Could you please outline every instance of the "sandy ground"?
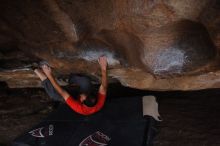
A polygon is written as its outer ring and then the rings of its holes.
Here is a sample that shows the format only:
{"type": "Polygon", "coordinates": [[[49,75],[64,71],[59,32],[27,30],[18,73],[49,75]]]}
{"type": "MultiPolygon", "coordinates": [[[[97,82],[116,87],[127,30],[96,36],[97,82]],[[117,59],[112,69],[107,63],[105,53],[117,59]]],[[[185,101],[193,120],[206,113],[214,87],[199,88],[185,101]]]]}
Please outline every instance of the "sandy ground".
{"type": "MultiPolygon", "coordinates": [[[[156,95],[159,103],[159,110],[163,120],[158,127],[158,134],[155,140],[155,146],[220,146],[220,90],[216,89],[191,92],[150,92],[130,89],[122,87],[118,85],[110,85],[108,98],[116,98],[122,96],[145,95],[156,95]]],[[[5,89],[0,92],[0,146],[7,145],[16,137],[26,131],[38,122],[54,109],[48,97],[42,89],[11,89],[9,90],[5,89]]]]}

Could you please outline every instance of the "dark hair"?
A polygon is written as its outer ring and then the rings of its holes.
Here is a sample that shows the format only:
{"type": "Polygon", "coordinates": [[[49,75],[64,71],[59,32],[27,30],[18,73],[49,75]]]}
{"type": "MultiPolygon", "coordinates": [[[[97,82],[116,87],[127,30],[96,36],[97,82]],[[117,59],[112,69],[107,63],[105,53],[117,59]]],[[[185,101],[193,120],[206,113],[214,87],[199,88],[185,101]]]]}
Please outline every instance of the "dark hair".
{"type": "Polygon", "coordinates": [[[85,101],[83,101],[83,105],[84,104],[89,107],[92,107],[96,105],[97,100],[98,99],[93,96],[89,95],[89,97],[88,95],[85,101]]]}

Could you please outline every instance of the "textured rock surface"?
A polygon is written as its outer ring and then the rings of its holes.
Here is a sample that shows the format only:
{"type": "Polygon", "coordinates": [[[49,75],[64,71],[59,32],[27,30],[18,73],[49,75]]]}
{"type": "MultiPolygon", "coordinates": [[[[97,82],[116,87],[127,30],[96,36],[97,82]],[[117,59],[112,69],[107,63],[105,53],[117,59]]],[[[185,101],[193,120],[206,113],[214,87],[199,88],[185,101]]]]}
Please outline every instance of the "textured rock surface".
{"type": "Polygon", "coordinates": [[[38,1],[24,0],[12,1],[2,0],[0,7],[0,60],[1,66],[0,77],[0,81],[7,82],[9,87],[36,87],[40,86],[38,79],[29,70],[21,70],[21,68],[33,62],[44,60],[48,61],[56,71],[57,75],[66,75],[72,72],[78,72],[85,73],[98,78],[99,74],[98,65],[96,61],[100,55],[106,55],[108,59],[110,71],[110,78],[116,78],[124,85],[140,89],[163,90],[194,90],[208,88],[220,88],[220,82],[219,60],[220,38],[220,4],[218,0],[184,0],[180,1],[172,0],[165,1],[161,0],[97,0],[90,1],[84,0],[42,0],[38,1]]]}

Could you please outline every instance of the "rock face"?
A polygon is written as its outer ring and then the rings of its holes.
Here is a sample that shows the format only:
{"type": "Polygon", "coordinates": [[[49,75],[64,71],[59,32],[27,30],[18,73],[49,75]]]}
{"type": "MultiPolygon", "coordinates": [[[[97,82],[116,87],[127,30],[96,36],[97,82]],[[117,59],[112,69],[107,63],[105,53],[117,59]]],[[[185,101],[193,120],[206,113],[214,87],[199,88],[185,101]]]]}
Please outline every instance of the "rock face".
{"type": "Polygon", "coordinates": [[[44,60],[48,61],[60,77],[65,76],[72,72],[78,72],[88,74],[98,79],[100,75],[97,62],[98,56],[105,55],[108,57],[109,69],[109,79],[117,78],[123,85],[146,90],[195,90],[209,88],[220,88],[220,67],[219,62],[220,36],[220,4],[218,0],[185,0],[181,1],[171,0],[96,0],[92,1],[84,0],[41,0],[37,1],[25,0],[12,1],[2,0],[0,7],[0,81],[7,83],[9,87],[39,87],[40,83],[32,71],[25,70],[25,66],[33,62],[44,60]]]}

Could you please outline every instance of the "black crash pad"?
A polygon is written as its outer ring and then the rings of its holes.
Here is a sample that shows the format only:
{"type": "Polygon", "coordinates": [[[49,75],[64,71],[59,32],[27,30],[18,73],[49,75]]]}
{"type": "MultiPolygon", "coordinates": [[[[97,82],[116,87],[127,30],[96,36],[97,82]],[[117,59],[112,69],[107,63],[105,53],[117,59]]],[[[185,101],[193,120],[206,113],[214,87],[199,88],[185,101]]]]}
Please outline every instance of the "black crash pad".
{"type": "Polygon", "coordinates": [[[155,126],[156,122],[152,117],[148,116],[143,117],[142,108],[142,97],[136,97],[134,98],[120,98],[108,100],[102,110],[95,114],[90,116],[83,116],[78,114],[74,112],[65,104],[61,105],[57,110],[52,112],[49,116],[37,125],[24,134],[17,138],[13,141],[12,146],[103,146],[107,145],[116,146],[149,146],[152,144],[153,138],[156,132],[155,126]]]}

